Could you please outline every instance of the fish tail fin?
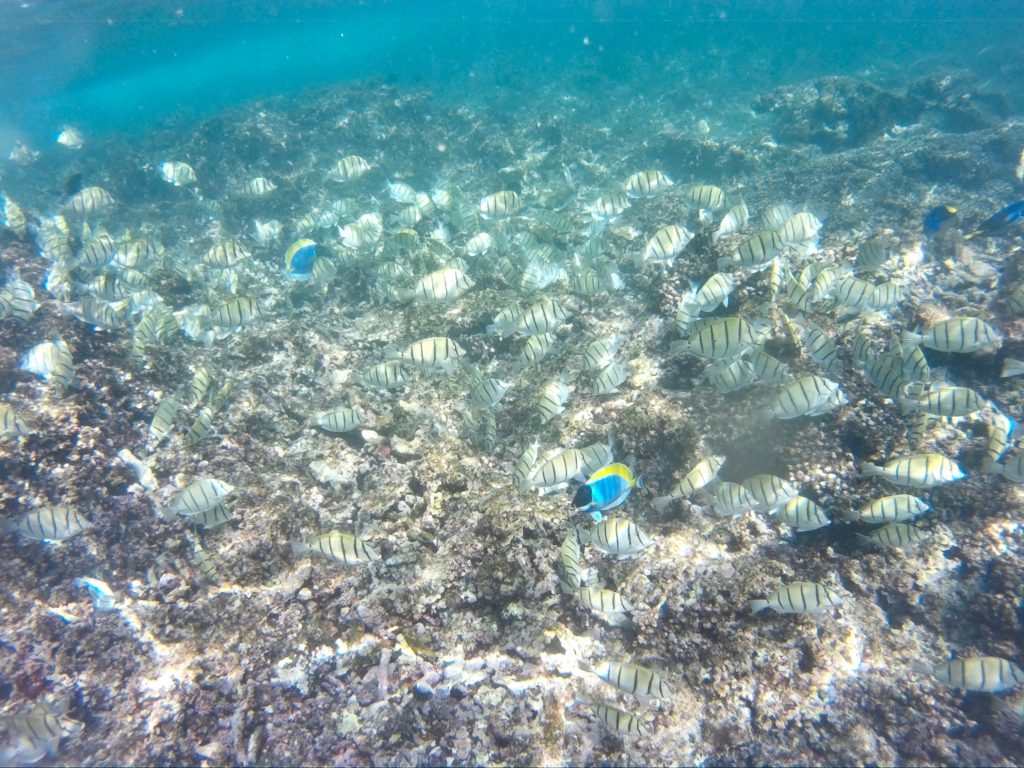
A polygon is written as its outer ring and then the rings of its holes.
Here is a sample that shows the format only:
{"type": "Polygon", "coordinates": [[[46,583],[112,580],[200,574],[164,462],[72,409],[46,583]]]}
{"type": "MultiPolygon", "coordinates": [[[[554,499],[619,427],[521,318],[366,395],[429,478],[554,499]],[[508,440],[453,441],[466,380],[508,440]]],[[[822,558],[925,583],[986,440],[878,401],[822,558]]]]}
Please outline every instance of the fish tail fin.
{"type": "Polygon", "coordinates": [[[860,475],[862,477],[869,477],[882,475],[884,471],[881,466],[868,462],[862,462],[859,467],[860,475]]]}
{"type": "Polygon", "coordinates": [[[925,662],[918,660],[916,660],[911,663],[911,671],[919,674],[930,675],[934,674],[934,670],[933,666],[925,662]]]}
{"type": "Polygon", "coordinates": [[[999,475],[1003,473],[1004,467],[996,461],[992,459],[986,459],[983,464],[982,471],[984,474],[999,475]]]}
{"type": "Polygon", "coordinates": [[[293,541],[291,544],[292,553],[296,556],[300,556],[304,554],[309,551],[310,548],[307,542],[301,541],[293,541]]]}
{"type": "Polygon", "coordinates": [[[918,402],[912,398],[906,397],[899,400],[901,415],[906,416],[916,412],[919,406],[918,402]]]}
{"type": "Polygon", "coordinates": [[[1004,359],[1003,365],[1001,370],[1000,377],[1003,378],[1021,375],[1024,375],[1024,361],[1008,357],[1004,359]]]}
{"type": "Polygon", "coordinates": [[[658,510],[662,511],[668,507],[671,503],[674,500],[672,496],[662,496],[654,498],[653,502],[654,507],[658,510]]]}
{"type": "Polygon", "coordinates": [[[756,614],[768,608],[769,604],[768,600],[762,599],[749,600],[747,606],[751,613],[752,614],[756,614]]]}
{"type": "Polygon", "coordinates": [[[859,545],[863,547],[869,547],[874,545],[874,541],[869,537],[865,535],[860,533],[856,533],[855,536],[859,545]]]}
{"type": "Polygon", "coordinates": [[[919,345],[923,340],[923,335],[917,332],[913,332],[909,330],[905,330],[900,338],[901,343],[919,345]]]}

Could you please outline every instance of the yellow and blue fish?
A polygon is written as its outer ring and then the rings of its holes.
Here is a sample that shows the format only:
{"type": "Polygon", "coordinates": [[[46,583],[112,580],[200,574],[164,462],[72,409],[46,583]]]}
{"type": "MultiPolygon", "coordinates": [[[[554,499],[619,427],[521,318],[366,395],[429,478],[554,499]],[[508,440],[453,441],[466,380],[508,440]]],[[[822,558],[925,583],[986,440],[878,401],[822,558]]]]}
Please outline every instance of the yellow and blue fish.
{"type": "Polygon", "coordinates": [[[316,249],[316,244],[313,240],[301,239],[292,244],[288,249],[285,255],[284,273],[288,277],[295,280],[305,280],[311,278],[314,262],[317,256],[316,249]]]}
{"type": "Polygon", "coordinates": [[[634,476],[630,467],[620,463],[611,463],[594,472],[586,483],[578,488],[573,500],[576,510],[581,513],[590,513],[595,522],[600,522],[603,518],[603,512],[617,507],[624,503],[634,487],[644,487],[642,478],[634,476]]]}

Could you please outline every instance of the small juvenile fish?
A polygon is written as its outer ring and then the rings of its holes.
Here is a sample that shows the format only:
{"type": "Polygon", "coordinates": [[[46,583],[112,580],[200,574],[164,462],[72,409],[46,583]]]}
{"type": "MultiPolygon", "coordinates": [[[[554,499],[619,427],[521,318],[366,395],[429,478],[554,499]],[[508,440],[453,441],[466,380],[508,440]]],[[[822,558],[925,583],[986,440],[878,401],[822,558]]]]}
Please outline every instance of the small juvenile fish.
{"type": "Polygon", "coordinates": [[[193,421],[189,426],[184,437],[184,442],[185,446],[191,448],[211,438],[215,435],[214,419],[217,414],[217,409],[210,405],[206,405],[201,408],[193,421]]]}
{"type": "Polygon", "coordinates": [[[860,465],[861,477],[881,476],[896,485],[918,488],[930,488],[945,483],[962,479],[967,476],[956,463],[939,454],[925,453],[894,459],[882,466],[865,462],[860,465]]]}
{"type": "Polygon", "coordinates": [[[757,501],[753,496],[741,483],[723,482],[717,489],[713,497],[713,501],[716,514],[721,517],[733,517],[747,512],[756,510],[759,506],[757,501]]]}
{"type": "Polygon", "coordinates": [[[718,227],[712,236],[712,241],[716,242],[723,237],[731,235],[737,232],[745,226],[749,220],[749,212],[745,202],[742,202],[728,209],[720,222],[718,227]]]}
{"type": "Polygon", "coordinates": [[[673,488],[668,495],[655,498],[652,503],[659,510],[665,509],[672,501],[683,498],[704,488],[716,479],[719,471],[726,461],[725,456],[712,456],[697,462],[673,488]]]}
{"type": "Polygon", "coordinates": [[[550,333],[544,333],[533,335],[528,337],[520,354],[515,365],[516,370],[522,370],[532,365],[540,360],[549,353],[555,341],[555,336],[550,333]]]}
{"type": "Polygon", "coordinates": [[[542,392],[537,405],[537,410],[541,424],[546,424],[565,410],[565,405],[570,393],[568,387],[560,381],[552,381],[547,384],[542,392]]]}
{"type": "Polygon", "coordinates": [[[740,359],[729,362],[724,361],[706,366],[703,372],[709,383],[713,385],[719,393],[726,394],[737,391],[751,385],[754,381],[754,375],[753,368],[749,362],[740,359]]]}
{"type": "Polygon", "coordinates": [[[300,556],[305,553],[318,554],[346,565],[359,565],[380,560],[381,556],[376,550],[362,540],[351,534],[333,530],[315,537],[309,541],[291,542],[292,551],[295,556],[300,556]]]}
{"type": "Polygon", "coordinates": [[[794,528],[795,532],[809,532],[830,525],[831,521],[823,509],[813,501],[802,496],[796,496],[785,503],[778,511],[779,516],[782,521],[794,528]]]}
{"type": "Polygon", "coordinates": [[[873,271],[878,269],[888,260],[890,255],[885,240],[880,237],[875,237],[862,242],[858,247],[856,259],[856,264],[859,271],[864,272],[873,271]]]}
{"type": "Polygon", "coordinates": [[[924,334],[904,331],[901,340],[906,343],[923,345],[928,348],[943,352],[972,353],[977,351],[997,349],[1001,344],[1002,339],[998,332],[989,324],[977,317],[955,317],[939,322],[924,334]]]}
{"type": "Polygon", "coordinates": [[[780,203],[771,206],[764,211],[760,218],[760,225],[763,230],[776,230],[782,227],[789,218],[794,215],[795,211],[791,205],[784,203],[780,203]]]}
{"type": "Polygon", "coordinates": [[[589,213],[594,219],[601,221],[610,221],[620,215],[631,206],[628,196],[622,192],[610,192],[603,195],[584,208],[585,212],[589,213]]]}
{"type": "Polygon", "coordinates": [[[104,213],[114,208],[116,204],[115,199],[105,190],[99,187],[87,187],[70,197],[66,202],[64,207],[66,211],[81,215],[87,215],[97,213],[104,213]]]}
{"type": "Polygon", "coordinates": [[[928,382],[931,378],[930,368],[923,350],[920,346],[901,343],[899,349],[901,364],[901,374],[904,382],[928,382]]]}
{"type": "Polygon", "coordinates": [[[221,269],[233,267],[251,258],[251,252],[235,240],[223,240],[214,244],[207,252],[203,259],[204,264],[221,269]]]}
{"type": "Polygon", "coordinates": [[[659,699],[667,699],[671,694],[669,689],[658,672],[636,664],[608,661],[604,661],[590,666],[581,662],[581,668],[591,672],[615,687],[639,697],[659,699]]]}
{"type": "Polygon", "coordinates": [[[371,168],[370,164],[362,157],[355,155],[351,155],[340,158],[332,169],[334,179],[342,182],[355,180],[366,174],[371,168]]]}
{"type": "Polygon", "coordinates": [[[683,252],[694,236],[692,232],[681,226],[675,225],[668,225],[658,230],[647,243],[638,267],[644,262],[654,262],[671,268],[676,256],[683,252]]]}
{"type": "Polygon", "coordinates": [[[364,424],[365,420],[363,416],[353,409],[345,406],[338,406],[331,409],[314,414],[311,419],[311,423],[333,433],[342,433],[350,431],[364,424]]]}
{"type": "Polygon", "coordinates": [[[70,507],[64,505],[44,506],[27,512],[13,520],[4,520],[0,525],[5,532],[18,533],[27,539],[46,542],[61,542],[90,529],[94,527],[89,521],[70,507]]]}
{"type": "Polygon", "coordinates": [[[591,705],[594,715],[610,730],[615,733],[640,737],[648,736],[648,730],[642,725],[637,717],[615,707],[605,704],[596,703],[591,705]]]}
{"type": "Polygon", "coordinates": [[[894,522],[883,526],[866,534],[857,534],[857,538],[862,544],[870,546],[874,545],[890,548],[899,548],[927,540],[928,533],[908,523],[894,522]]]}
{"type": "Polygon", "coordinates": [[[424,370],[439,370],[450,374],[454,369],[455,362],[465,354],[465,350],[452,339],[445,337],[429,337],[413,343],[404,349],[396,353],[398,358],[407,361],[424,370]]]}
{"type": "Polygon", "coordinates": [[[603,512],[617,507],[624,503],[635,486],[643,487],[643,480],[634,476],[630,468],[624,464],[611,463],[591,475],[585,484],[578,488],[573,499],[573,504],[578,513],[590,513],[596,522],[600,522],[603,512]]]}
{"type": "Polygon", "coordinates": [[[74,381],[74,367],[71,350],[63,340],[59,339],[52,342],[43,342],[30,349],[23,360],[21,368],[41,376],[49,383],[53,384],[58,393],[62,393],[74,381]]]}
{"type": "Polygon", "coordinates": [[[695,184],[683,191],[683,200],[693,207],[699,209],[709,209],[715,212],[725,206],[725,193],[720,187],[709,184],[695,184]]]}
{"type": "Polygon", "coordinates": [[[223,499],[234,491],[234,487],[227,483],[213,478],[200,478],[182,490],[168,510],[171,515],[192,516],[213,508],[222,503],[223,499]]]}
{"type": "Polygon", "coordinates": [[[592,394],[600,396],[615,394],[619,392],[619,388],[627,379],[629,374],[626,368],[618,363],[612,362],[598,373],[592,388],[592,394]]]}
{"type": "Polygon", "coordinates": [[[603,552],[623,558],[639,553],[650,547],[653,543],[647,534],[635,524],[628,520],[613,517],[602,520],[590,530],[581,533],[581,537],[603,552]]]}
{"type": "Polygon", "coordinates": [[[160,176],[164,181],[177,187],[181,187],[196,183],[197,177],[193,168],[187,163],[180,161],[166,161],[159,164],[159,172],[160,176]]]}
{"type": "Polygon", "coordinates": [[[557,301],[545,298],[527,308],[518,318],[516,332],[522,335],[534,335],[552,332],[571,317],[569,310],[557,301]]]}
{"type": "Polygon", "coordinates": [[[272,181],[263,177],[256,177],[242,184],[239,191],[243,197],[254,198],[262,197],[272,192],[277,189],[277,185],[272,181]]]}
{"type": "Polygon", "coordinates": [[[462,270],[453,268],[445,268],[431,273],[419,280],[413,289],[412,294],[415,299],[425,302],[449,302],[454,301],[475,285],[474,281],[466,275],[462,270]]]}
{"type": "Polygon", "coordinates": [[[595,370],[606,368],[613,360],[620,342],[615,334],[610,336],[597,338],[590,342],[584,352],[583,359],[584,365],[587,370],[595,370]]]}
{"type": "Polygon", "coordinates": [[[513,475],[513,483],[520,492],[526,492],[531,486],[530,480],[532,471],[536,462],[538,453],[539,444],[536,440],[531,443],[527,444],[515,465],[513,475]]]}
{"type": "Polygon", "coordinates": [[[693,299],[702,313],[711,313],[720,306],[728,306],[729,297],[734,288],[734,280],[731,274],[719,272],[711,276],[697,291],[693,299]]]}
{"type": "Polygon", "coordinates": [[[248,324],[264,315],[263,309],[257,301],[250,297],[238,297],[211,309],[209,316],[211,324],[217,327],[236,330],[248,324]]]}
{"type": "Polygon", "coordinates": [[[559,558],[556,564],[556,570],[563,588],[569,592],[574,592],[582,586],[583,568],[582,562],[583,556],[583,541],[578,529],[573,528],[562,542],[559,552],[559,558]]]}
{"type": "Polygon", "coordinates": [[[745,479],[742,484],[750,493],[762,510],[770,512],[775,510],[785,503],[799,495],[799,489],[783,478],[769,474],[758,474],[745,479]]]}
{"type": "Polygon", "coordinates": [[[512,304],[504,309],[495,316],[491,324],[487,325],[485,330],[488,335],[497,334],[502,338],[506,338],[514,333],[518,325],[524,310],[517,304],[512,304]]]}
{"type": "Polygon", "coordinates": [[[863,506],[858,510],[849,510],[843,517],[849,521],[859,521],[867,523],[886,523],[899,522],[912,519],[928,511],[931,507],[927,502],[915,496],[907,494],[897,494],[880,497],[863,506]]]}
{"type": "Polygon", "coordinates": [[[584,473],[587,475],[592,475],[602,468],[614,462],[613,454],[614,440],[610,435],[606,441],[599,441],[583,447],[579,449],[582,459],[584,473]]]}
{"type": "Polygon", "coordinates": [[[193,563],[201,579],[208,584],[218,584],[222,581],[215,564],[209,554],[197,540],[192,546],[193,563]]]}
{"type": "Polygon", "coordinates": [[[763,230],[739,244],[734,252],[729,256],[718,259],[717,266],[720,271],[724,271],[732,267],[737,266],[748,268],[764,268],[781,253],[785,245],[781,237],[773,230],[763,230]]]}
{"type": "Polygon", "coordinates": [[[695,336],[688,340],[673,342],[669,350],[673,354],[682,351],[713,361],[727,361],[739,357],[758,343],[761,334],[756,328],[742,318],[731,316],[708,321],[695,336]]]}
{"type": "Polygon", "coordinates": [[[814,614],[842,604],[842,597],[834,591],[818,583],[797,581],[783,586],[764,599],[749,600],[748,606],[751,612],[755,614],[769,607],[779,613],[790,614],[814,614]]]}
{"type": "Polygon", "coordinates": [[[71,126],[65,126],[58,134],[56,138],[56,142],[72,150],[76,150],[81,149],[84,144],[84,138],[81,132],[77,129],[71,126]]]}
{"type": "Polygon", "coordinates": [[[0,403],[0,438],[13,436],[16,437],[32,434],[35,430],[6,403],[0,403]]]}
{"type": "Polygon", "coordinates": [[[175,418],[180,408],[178,400],[172,395],[168,395],[160,400],[149,427],[149,448],[155,448],[173,431],[175,418]]]}
{"type": "Polygon", "coordinates": [[[535,468],[529,476],[529,487],[535,487],[541,489],[552,489],[563,485],[572,479],[582,479],[583,469],[583,455],[580,449],[570,448],[559,452],[535,468]]]}
{"type": "Polygon", "coordinates": [[[398,361],[388,361],[374,365],[362,372],[363,381],[376,386],[390,389],[407,383],[413,378],[398,361]]]}
{"type": "Polygon", "coordinates": [[[998,463],[1009,447],[1011,437],[1016,427],[1016,421],[997,411],[990,416],[988,427],[988,439],[986,447],[986,457],[983,467],[983,472],[990,473],[998,471],[998,463]]]}
{"type": "Polygon", "coordinates": [[[949,418],[968,416],[985,408],[988,404],[986,399],[974,390],[966,387],[948,386],[940,386],[918,398],[904,398],[901,402],[901,407],[904,415],[920,411],[935,416],[949,418]]]}
{"type": "Polygon", "coordinates": [[[912,667],[915,672],[931,675],[948,686],[976,692],[998,693],[1010,690],[1024,682],[1024,669],[1012,662],[1002,658],[988,656],[955,659],[934,665],[919,661],[913,663],[912,667]]]}
{"type": "Polygon", "coordinates": [[[474,405],[482,410],[494,408],[504,397],[508,390],[512,385],[510,383],[494,378],[485,378],[470,391],[470,398],[474,405]]]}
{"type": "Polygon", "coordinates": [[[817,250],[817,239],[822,223],[817,217],[805,210],[792,215],[777,231],[783,242],[787,245],[793,247],[802,255],[807,255],[817,250]]]}
{"type": "Polygon", "coordinates": [[[673,185],[671,180],[659,170],[651,169],[635,173],[629,177],[623,185],[624,192],[633,196],[647,196],[665,189],[673,185]]]}
{"type": "Polygon", "coordinates": [[[494,217],[507,216],[517,212],[522,208],[522,199],[518,192],[503,190],[484,197],[478,202],[478,212],[485,217],[494,217]]]}
{"type": "Polygon", "coordinates": [[[755,377],[764,384],[784,384],[790,375],[788,366],[759,348],[755,348],[749,352],[749,361],[752,366],[755,377]]]}
{"type": "Polygon", "coordinates": [[[608,615],[625,614],[631,612],[633,609],[629,601],[617,592],[609,589],[592,587],[580,587],[576,594],[579,601],[585,607],[601,614],[608,615]]]}
{"type": "Polygon", "coordinates": [[[834,375],[840,371],[841,365],[838,356],[838,350],[834,341],[822,329],[811,323],[807,322],[806,327],[801,334],[801,342],[808,353],[814,361],[828,372],[834,375]]]}
{"type": "Polygon", "coordinates": [[[96,611],[103,612],[112,611],[115,607],[116,597],[112,589],[104,581],[90,577],[80,577],[72,579],[72,587],[87,589],[92,599],[96,611]]]}
{"type": "Polygon", "coordinates": [[[234,514],[227,507],[225,503],[220,503],[211,508],[200,512],[189,517],[189,523],[207,529],[215,528],[227,523],[234,519],[234,514]]]}
{"type": "Polygon", "coordinates": [[[766,416],[784,420],[808,416],[820,416],[848,403],[847,399],[840,389],[838,383],[816,375],[807,375],[798,378],[786,385],[767,406],[764,412],[766,416]]]}

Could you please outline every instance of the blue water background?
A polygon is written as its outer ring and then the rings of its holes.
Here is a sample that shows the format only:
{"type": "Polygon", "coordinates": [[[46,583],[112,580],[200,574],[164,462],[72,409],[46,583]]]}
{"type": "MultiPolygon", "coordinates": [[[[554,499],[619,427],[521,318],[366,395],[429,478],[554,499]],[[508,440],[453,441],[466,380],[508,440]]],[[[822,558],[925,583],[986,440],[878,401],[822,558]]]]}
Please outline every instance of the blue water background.
{"type": "Polygon", "coordinates": [[[829,74],[854,74],[884,84],[943,67],[973,67],[1018,108],[1023,107],[1022,4],[1015,2],[716,2],[642,3],[641,2],[467,2],[281,3],[175,2],[171,3],[33,2],[0,4],[0,24],[7,42],[0,52],[0,150],[5,156],[16,137],[34,146],[46,145],[65,122],[76,125],[89,137],[113,132],[136,134],[161,126],[186,128],[201,118],[258,97],[302,92],[306,88],[367,79],[432,90],[438,97],[471,102],[536,99],[538,109],[557,109],[553,93],[570,93],[600,102],[609,87],[626,87],[653,98],[682,86],[711,105],[745,105],[758,90],[829,74]]]}

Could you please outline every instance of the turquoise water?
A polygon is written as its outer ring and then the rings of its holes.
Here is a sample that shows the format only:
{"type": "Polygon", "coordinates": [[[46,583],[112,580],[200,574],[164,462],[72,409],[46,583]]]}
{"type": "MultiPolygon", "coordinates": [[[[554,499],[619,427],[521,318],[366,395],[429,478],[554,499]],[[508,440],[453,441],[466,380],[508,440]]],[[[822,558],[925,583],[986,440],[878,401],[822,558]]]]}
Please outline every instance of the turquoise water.
{"type": "Polygon", "coordinates": [[[1014,21],[1020,19],[1019,5],[983,3],[848,4],[844,3],[434,3],[295,3],[248,6],[231,3],[89,4],[62,2],[4,6],[0,19],[12,41],[0,79],[0,133],[8,144],[15,135],[38,144],[69,121],[88,132],[139,131],[173,118],[198,119],[252,98],[300,92],[306,87],[370,78],[426,87],[452,97],[487,100],[493,88],[559,81],[585,96],[591,82],[578,78],[597,75],[652,94],[671,86],[662,65],[672,59],[675,73],[690,75],[693,89],[728,101],[761,86],[819,75],[868,72],[891,77],[925,65],[958,65],[977,60],[977,51],[1016,45],[1014,21]]]}
{"type": "Polygon", "coordinates": [[[1022,14],[1017,3],[607,2],[3,3],[0,13],[0,561],[0,764],[9,764],[478,765],[1013,764],[1024,751],[1024,632],[1022,511],[1024,378],[1021,197],[1024,193],[1022,14]],[[602,505],[584,503],[603,473],[616,481],[602,505]]]}

